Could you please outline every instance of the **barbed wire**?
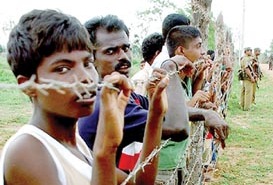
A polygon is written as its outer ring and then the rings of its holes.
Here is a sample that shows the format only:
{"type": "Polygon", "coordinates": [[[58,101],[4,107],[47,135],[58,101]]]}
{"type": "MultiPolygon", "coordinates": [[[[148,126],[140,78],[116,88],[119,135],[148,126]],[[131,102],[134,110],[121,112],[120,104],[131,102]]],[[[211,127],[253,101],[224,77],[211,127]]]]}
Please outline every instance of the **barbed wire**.
{"type": "Polygon", "coordinates": [[[29,91],[35,89],[39,91],[43,94],[48,96],[48,94],[47,90],[52,89],[50,90],[55,90],[61,94],[65,93],[64,89],[72,89],[75,93],[80,99],[84,99],[83,98],[79,90],[83,90],[86,94],[90,95],[90,91],[95,91],[100,87],[106,87],[110,89],[112,89],[119,92],[120,90],[111,83],[107,82],[95,83],[88,81],[88,83],[82,83],[75,78],[75,82],[71,83],[49,79],[42,78],[40,79],[41,83],[39,83],[35,82],[36,76],[37,75],[32,75],[30,79],[27,81],[21,84],[8,84],[0,83],[0,89],[19,89],[23,91],[29,91]]]}
{"type": "Polygon", "coordinates": [[[134,171],[130,172],[126,179],[120,184],[122,185],[126,185],[129,181],[131,178],[135,177],[137,172],[141,170],[144,171],[144,168],[145,166],[150,164],[150,162],[160,151],[169,141],[171,139],[168,139],[162,143],[159,147],[154,149],[144,161],[138,164],[137,165],[133,170],[134,171]]]}

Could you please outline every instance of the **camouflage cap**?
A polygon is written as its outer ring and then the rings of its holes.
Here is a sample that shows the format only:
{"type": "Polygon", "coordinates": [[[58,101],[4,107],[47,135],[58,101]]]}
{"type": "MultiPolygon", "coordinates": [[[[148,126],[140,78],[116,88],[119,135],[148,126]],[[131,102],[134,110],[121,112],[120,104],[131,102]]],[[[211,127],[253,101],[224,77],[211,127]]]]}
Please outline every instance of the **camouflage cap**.
{"type": "Polygon", "coordinates": [[[252,50],[251,47],[248,47],[244,48],[244,51],[247,51],[252,50]]]}
{"type": "Polygon", "coordinates": [[[259,48],[254,48],[254,51],[261,51],[261,49],[259,48]]]}

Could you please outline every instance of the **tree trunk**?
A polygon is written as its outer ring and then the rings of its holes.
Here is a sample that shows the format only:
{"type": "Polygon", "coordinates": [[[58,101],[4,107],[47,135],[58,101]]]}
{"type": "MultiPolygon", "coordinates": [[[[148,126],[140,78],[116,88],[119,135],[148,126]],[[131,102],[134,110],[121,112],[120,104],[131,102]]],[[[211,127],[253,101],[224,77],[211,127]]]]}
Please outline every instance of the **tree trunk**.
{"type": "Polygon", "coordinates": [[[208,30],[210,21],[211,9],[212,0],[191,0],[192,16],[193,16],[192,25],[196,26],[200,29],[202,36],[204,49],[206,50],[207,49],[208,41],[208,30]]]}

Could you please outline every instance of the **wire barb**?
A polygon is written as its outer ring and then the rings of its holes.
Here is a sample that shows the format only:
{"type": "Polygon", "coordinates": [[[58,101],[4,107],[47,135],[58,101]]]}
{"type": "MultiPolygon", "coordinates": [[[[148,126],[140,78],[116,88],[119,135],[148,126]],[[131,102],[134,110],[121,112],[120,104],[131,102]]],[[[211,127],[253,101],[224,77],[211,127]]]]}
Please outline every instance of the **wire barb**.
{"type": "Polygon", "coordinates": [[[139,170],[145,171],[144,170],[144,168],[145,166],[150,164],[150,162],[159,152],[169,141],[171,139],[167,139],[169,140],[164,141],[159,147],[154,149],[146,159],[135,167],[133,171],[131,172],[130,173],[127,177],[122,183],[121,185],[126,185],[133,176],[134,178],[139,170]]]}
{"type": "Polygon", "coordinates": [[[107,82],[95,83],[89,81],[86,83],[82,83],[78,80],[76,76],[73,78],[75,78],[75,82],[71,83],[42,78],[40,79],[40,83],[35,82],[36,76],[32,75],[30,79],[24,83],[17,85],[19,84],[0,84],[0,90],[3,89],[19,89],[23,91],[29,91],[33,89],[35,89],[39,91],[43,94],[45,95],[49,95],[48,90],[55,90],[59,93],[61,94],[65,94],[64,88],[65,89],[72,89],[75,93],[80,99],[83,99],[82,94],[81,96],[80,90],[83,90],[85,93],[90,95],[90,91],[97,91],[98,87],[106,87],[110,89],[112,89],[118,92],[120,92],[120,90],[111,83],[107,82]]]}

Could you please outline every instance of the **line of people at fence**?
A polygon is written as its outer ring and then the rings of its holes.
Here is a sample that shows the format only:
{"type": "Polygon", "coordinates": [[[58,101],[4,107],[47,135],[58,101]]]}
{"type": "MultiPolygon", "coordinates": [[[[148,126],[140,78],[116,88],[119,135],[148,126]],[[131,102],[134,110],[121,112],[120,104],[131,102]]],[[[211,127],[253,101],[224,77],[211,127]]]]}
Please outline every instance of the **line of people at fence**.
{"type": "MultiPolygon", "coordinates": [[[[1,184],[105,184],[120,184],[128,177],[127,170],[120,171],[117,167],[123,148],[132,142],[141,141],[143,145],[138,163],[143,162],[153,149],[159,146],[161,140],[171,139],[169,145],[160,151],[160,155],[151,160],[149,165],[137,173],[135,178],[130,180],[128,184],[146,184],[163,183],[171,177],[169,171],[174,169],[189,140],[190,132],[189,120],[194,121],[203,121],[213,137],[225,148],[225,140],[228,136],[229,127],[222,117],[213,110],[195,108],[196,104],[203,103],[197,100],[194,107],[187,105],[181,78],[192,77],[195,67],[193,62],[204,55],[200,30],[183,22],[189,20],[183,16],[183,21],[168,28],[167,33],[163,35],[168,52],[168,57],[161,65],[161,69],[154,69],[148,80],[147,87],[148,98],[133,92],[129,82],[129,75],[131,64],[131,56],[128,27],[118,17],[111,15],[93,18],[86,22],[85,29],[76,18],[53,10],[34,10],[22,16],[19,22],[11,32],[8,45],[8,61],[17,80],[18,84],[26,84],[22,90],[31,98],[34,108],[33,116],[27,125],[23,126],[6,144],[1,157],[0,180],[1,184]],[[34,84],[45,84],[52,83],[58,86],[60,81],[67,84],[56,89],[52,87],[45,90],[34,84]],[[85,85],[98,83],[103,87],[97,91],[85,85]],[[68,84],[77,85],[73,89],[68,84]],[[185,44],[182,38],[186,37],[185,44]],[[162,157],[165,151],[166,157],[162,157]]],[[[182,183],[182,171],[178,169],[174,184],[182,183]]],[[[204,70],[210,66],[207,58],[200,69],[204,70]]],[[[196,75],[195,80],[203,80],[196,75]]]]}
{"type": "MultiPolygon", "coordinates": [[[[168,33],[169,44],[167,43],[161,48],[162,39],[158,37],[159,33],[154,33],[145,38],[142,44],[142,52],[144,60],[149,57],[146,61],[145,68],[136,73],[132,78],[133,84],[137,87],[136,91],[141,94],[145,95],[144,90],[146,79],[153,67],[162,67],[162,63],[175,55],[182,55],[190,58],[191,62],[195,64],[194,67],[195,71],[194,72],[187,68],[183,73],[179,75],[180,84],[183,88],[183,95],[186,99],[187,105],[190,107],[198,107],[204,109],[210,109],[215,111],[219,111],[219,114],[224,117],[226,116],[227,106],[228,91],[230,87],[232,78],[233,65],[229,57],[230,57],[229,49],[227,48],[225,52],[226,55],[222,61],[213,62],[216,53],[212,50],[208,50],[206,54],[202,51],[198,53],[193,49],[186,51],[173,51],[179,46],[184,47],[195,44],[186,41],[188,37],[194,37],[193,35],[189,36],[186,31],[181,28],[180,33],[174,33],[175,36],[171,37],[171,30],[178,25],[186,25],[190,24],[190,20],[183,16],[178,14],[170,14],[163,20],[162,29],[163,38],[166,38],[168,33]],[[145,51],[150,47],[145,47],[149,44],[153,48],[159,48],[161,49],[145,51]],[[216,81],[219,81],[221,85],[217,86],[216,81]],[[217,98],[222,101],[217,102],[217,98]],[[214,77],[218,75],[220,78],[214,77]],[[157,37],[158,43],[156,40],[157,37]]],[[[217,150],[212,135],[208,132],[205,133],[206,153],[204,163],[204,167],[206,168],[211,164],[215,164],[216,162],[217,150]]],[[[168,168],[169,163],[158,167],[164,170],[169,170],[169,172],[164,172],[165,178],[161,177],[166,181],[179,162],[179,158],[168,168]]],[[[174,158],[169,154],[165,154],[164,151],[160,154],[165,158],[174,158]]],[[[180,167],[178,171],[183,169],[185,171],[186,164],[184,163],[184,166],[180,167]]],[[[180,157],[185,154],[180,152],[180,157]]],[[[186,154],[184,157],[184,162],[186,159],[186,154]]],[[[179,180],[177,184],[181,184],[179,180]]],[[[185,177],[187,172],[184,172],[185,177]]]]}

